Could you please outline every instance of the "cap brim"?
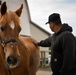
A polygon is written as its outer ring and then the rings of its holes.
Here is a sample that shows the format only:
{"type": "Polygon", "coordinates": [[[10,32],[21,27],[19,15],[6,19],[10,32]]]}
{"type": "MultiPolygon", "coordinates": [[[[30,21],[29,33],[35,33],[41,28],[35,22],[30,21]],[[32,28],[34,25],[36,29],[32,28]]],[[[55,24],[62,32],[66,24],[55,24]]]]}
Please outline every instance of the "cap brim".
{"type": "Polygon", "coordinates": [[[50,22],[46,22],[45,25],[49,23],[50,22]]]}

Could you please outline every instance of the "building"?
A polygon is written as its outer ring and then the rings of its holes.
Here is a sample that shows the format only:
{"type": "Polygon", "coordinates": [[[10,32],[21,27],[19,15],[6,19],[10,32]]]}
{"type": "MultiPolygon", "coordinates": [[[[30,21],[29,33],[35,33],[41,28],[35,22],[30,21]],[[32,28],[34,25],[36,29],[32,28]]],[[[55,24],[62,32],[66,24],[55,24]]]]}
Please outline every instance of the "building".
{"type": "MultiPolygon", "coordinates": [[[[6,1],[6,2],[8,9],[10,9],[14,11],[15,11],[19,8],[22,3],[23,5],[23,10],[20,18],[21,20],[22,31],[21,32],[22,35],[28,35],[32,37],[38,41],[39,41],[46,38],[50,36],[51,34],[42,28],[38,25],[36,23],[32,22],[30,15],[29,9],[28,5],[27,0],[2,0],[2,2],[6,1]]],[[[40,54],[41,56],[41,60],[42,64],[48,64],[49,50],[49,48],[40,47],[40,52],[41,50],[40,54]]]]}

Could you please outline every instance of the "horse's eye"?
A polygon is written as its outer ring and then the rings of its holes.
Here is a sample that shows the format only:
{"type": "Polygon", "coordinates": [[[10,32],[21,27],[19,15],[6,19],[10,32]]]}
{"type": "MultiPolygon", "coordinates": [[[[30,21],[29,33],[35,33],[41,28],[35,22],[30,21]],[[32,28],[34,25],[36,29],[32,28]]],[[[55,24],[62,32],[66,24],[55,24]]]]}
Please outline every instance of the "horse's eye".
{"type": "Polygon", "coordinates": [[[4,32],[6,28],[5,26],[2,26],[1,29],[2,32],[4,32]]]}

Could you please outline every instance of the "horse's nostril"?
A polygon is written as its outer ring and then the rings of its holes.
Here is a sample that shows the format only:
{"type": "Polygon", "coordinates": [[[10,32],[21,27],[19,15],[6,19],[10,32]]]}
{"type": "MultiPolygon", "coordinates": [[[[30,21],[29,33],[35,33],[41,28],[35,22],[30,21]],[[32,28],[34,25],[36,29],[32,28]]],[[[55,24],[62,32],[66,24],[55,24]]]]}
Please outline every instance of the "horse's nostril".
{"type": "Polygon", "coordinates": [[[9,56],[7,59],[8,64],[15,64],[17,62],[17,58],[16,58],[9,56]]]}

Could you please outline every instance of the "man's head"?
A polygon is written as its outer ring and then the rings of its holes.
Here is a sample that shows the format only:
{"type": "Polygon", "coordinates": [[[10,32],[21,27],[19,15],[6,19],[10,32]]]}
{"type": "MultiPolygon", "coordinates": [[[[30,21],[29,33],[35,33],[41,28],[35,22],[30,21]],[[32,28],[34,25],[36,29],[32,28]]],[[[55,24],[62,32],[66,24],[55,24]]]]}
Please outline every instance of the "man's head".
{"type": "Polygon", "coordinates": [[[56,13],[51,14],[48,18],[48,22],[46,24],[50,23],[49,24],[51,23],[49,22],[55,22],[53,23],[61,24],[61,21],[60,14],[56,13]]]}
{"type": "Polygon", "coordinates": [[[61,21],[60,14],[56,13],[51,14],[48,18],[48,22],[45,24],[49,24],[51,29],[51,30],[55,32],[58,28],[59,26],[60,28],[62,24],[61,21]]]}

